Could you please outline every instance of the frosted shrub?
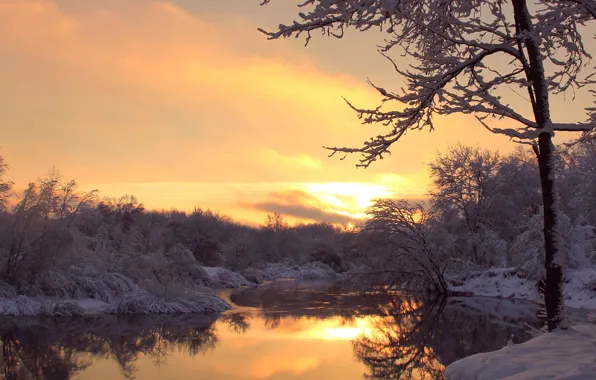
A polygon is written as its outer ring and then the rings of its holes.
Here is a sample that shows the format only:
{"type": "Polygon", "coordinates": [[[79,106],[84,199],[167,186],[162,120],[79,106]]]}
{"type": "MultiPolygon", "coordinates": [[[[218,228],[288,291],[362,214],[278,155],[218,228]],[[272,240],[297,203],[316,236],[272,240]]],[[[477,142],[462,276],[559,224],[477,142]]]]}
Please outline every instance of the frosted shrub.
{"type": "Polygon", "coordinates": [[[238,273],[233,272],[227,269],[219,267],[206,267],[202,269],[204,269],[213,281],[215,287],[220,288],[238,288],[244,286],[255,286],[256,284],[252,282],[247,280],[245,277],[238,273]]]}
{"type": "Polygon", "coordinates": [[[175,245],[167,254],[157,253],[152,253],[130,257],[131,262],[124,270],[125,273],[139,283],[145,283],[150,282],[166,284],[176,283],[188,287],[214,287],[213,281],[200,265],[189,250],[180,245],[175,245]]]}
{"type": "Polygon", "coordinates": [[[527,222],[525,230],[516,238],[511,247],[511,251],[512,265],[521,268],[529,279],[536,280],[542,279],[545,273],[544,264],[543,243],[543,236],[542,232],[543,224],[543,217],[541,213],[535,215],[527,222]]]}
{"type": "MultiPolygon", "coordinates": [[[[511,248],[512,264],[521,268],[525,271],[528,278],[536,280],[544,277],[544,260],[542,230],[542,212],[539,212],[530,219],[526,225],[525,230],[516,239],[511,248]]],[[[561,234],[561,249],[565,258],[565,265],[570,268],[579,268],[584,267],[589,264],[590,258],[594,255],[595,245],[595,238],[594,227],[584,224],[581,219],[575,222],[571,221],[569,217],[562,213],[560,214],[561,234]]]]}
{"type": "Polygon", "coordinates": [[[78,304],[73,302],[65,301],[59,301],[54,303],[53,311],[51,309],[51,315],[62,316],[80,316],[84,314],[84,309],[78,304]]]}
{"type": "Polygon", "coordinates": [[[337,276],[336,272],[326,264],[319,262],[313,262],[307,263],[301,266],[292,264],[287,260],[280,263],[270,263],[264,268],[264,272],[274,279],[283,278],[290,278],[300,280],[334,280],[337,276]]]}
{"type": "Polygon", "coordinates": [[[58,298],[82,299],[89,298],[100,300],[104,302],[111,302],[120,296],[129,293],[138,291],[138,286],[129,278],[122,274],[106,272],[73,274],[64,272],[49,271],[45,271],[36,276],[26,294],[34,296],[46,296],[58,298]]]}
{"type": "Polygon", "coordinates": [[[0,280],[0,298],[11,298],[16,297],[17,293],[16,294],[16,289],[12,286],[0,280]]]}
{"type": "Polygon", "coordinates": [[[253,264],[254,258],[258,256],[258,251],[259,249],[254,238],[249,233],[241,233],[239,234],[235,234],[227,243],[222,246],[222,253],[224,260],[225,266],[230,269],[236,271],[248,267],[253,264]]]}
{"type": "Polygon", "coordinates": [[[240,270],[240,274],[244,276],[247,280],[255,283],[258,284],[262,283],[264,281],[269,281],[275,279],[270,274],[260,269],[254,268],[247,268],[241,271],[240,270]]]}
{"type": "Polygon", "coordinates": [[[162,263],[164,275],[170,280],[176,281],[186,285],[195,285],[214,286],[209,276],[190,251],[181,245],[175,245],[166,255],[166,262],[162,263]]]}
{"type": "Polygon", "coordinates": [[[495,231],[489,230],[484,230],[474,236],[475,243],[477,254],[485,266],[494,267],[494,266],[503,267],[508,265],[507,250],[507,242],[502,239],[495,231]]]}
{"type": "Polygon", "coordinates": [[[138,294],[126,296],[110,308],[109,312],[117,314],[128,314],[132,315],[156,313],[167,314],[194,313],[208,313],[221,312],[231,308],[230,306],[220,298],[213,294],[199,293],[190,293],[182,297],[169,301],[162,298],[158,298],[149,294],[138,294]]]}
{"type": "Polygon", "coordinates": [[[301,280],[333,280],[337,278],[337,273],[330,267],[327,264],[319,262],[311,262],[305,264],[299,268],[298,273],[296,279],[301,280]]]}

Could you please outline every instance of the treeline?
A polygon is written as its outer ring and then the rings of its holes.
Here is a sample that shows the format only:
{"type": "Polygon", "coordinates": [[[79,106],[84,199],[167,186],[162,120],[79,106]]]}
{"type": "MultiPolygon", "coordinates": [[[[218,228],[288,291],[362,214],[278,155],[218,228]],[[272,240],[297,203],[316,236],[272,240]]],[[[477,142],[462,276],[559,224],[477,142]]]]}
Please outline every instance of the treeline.
{"type": "MultiPolygon", "coordinates": [[[[418,285],[430,284],[434,289],[445,292],[449,286],[449,274],[489,268],[517,268],[523,277],[540,281],[544,275],[543,212],[537,158],[532,150],[520,148],[511,154],[503,156],[496,152],[458,145],[443,153],[439,153],[430,165],[432,184],[429,201],[424,204],[416,204],[403,200],[384,199],[375,201],[368,212],[371,218],[361,231],[378,240],[387,253],[374,269],[386,271],[389,275],[381,280],[418,285]]],[[[596,265],[596,147],[595,142],[582,142],[568,149],[561,149],[557,160],[558,186],[561,214],[561,229],[559,245],[562,249],[565,265],[569,268],[586,268],[596,265]]],[[[364,276],[356,275],[355,281],[362,281],[364,276]]]]}
{"type": "Polygon", "coordinates": [[[0,211],[0,297],[10,298],[19,295],[65,298],[95,298],[110,303],[120,296],[141,289],[161,298],[172,299],[185,294],[191,289],[206,291],[216,286],[202,267],[224,267],[234,271],[250,268],[261,268],[267,263],[285,262],[290,265],[319,261],[326,264],[338,273],[356,266],[360,259],[349,248],[353,243],[355,234],[326,223],[288,225],[279,214],[269,215],[263,227],[251,227],[237,223],[228,217],[208,210],[196,209],[192,212],[172,211],[149,211],[133,196],[128,195],[117,198],[102,198],[97,191],[80,192],[75,181],[64,181],[56,170],[52,170],[46,177],[30,183],[13,207],[8,208],[6,202],[12,184],[2,179],[8,167],[2,162],[0,175],[2,207],[0,211]]]}
{"type": "MultiPolygon", "coordinates": [[[[349,271],[348,280],[357,282],[423,286],[445,291],[450,286],[448,274],[494,267],[517,267],[529,278],[539,280],[543,275],[542,203],[535,155],[531,150],[520,148],[510,155],[458,145],[436,156],[430,167],[432,183],[428,201],[418,204],[406,200],[382,199],[374,201],[368,212],[370,218],[358,229],[348,230],[325,223],[288,225],[279,214],[269,215],[263,227],[241,225],[230,218],[208,210],[196,209],[192,212],[170,211],[147,211],[135,197],[103,198],[95,191],[80,193],[75,181],[64,181],[56,171],[29,185],[14,207],[6,208],[11,184],[3,179],[8,167],[0,158],[0,297],[45,295],[55,297],[98,298],[108,302],[138,286],[161,298],[171,299],[197,287],[204,291],[215,286],[202,267],[223,267],[236,272],[280,262],[289,266],[321,261],[339,273],[349,271]]],[[[562,151],[557,161],[563,230],[559,244],[564,248],[566,266],[574,268],[596,265],[596,147],[594,143],[584,142],[562,151]]]]}

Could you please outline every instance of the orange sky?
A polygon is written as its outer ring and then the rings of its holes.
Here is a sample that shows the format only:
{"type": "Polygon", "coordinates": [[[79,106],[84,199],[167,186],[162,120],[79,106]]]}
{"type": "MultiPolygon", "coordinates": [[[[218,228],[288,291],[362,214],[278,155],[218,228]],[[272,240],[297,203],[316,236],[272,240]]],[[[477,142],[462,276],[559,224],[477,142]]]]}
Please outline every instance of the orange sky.
{"type": "MultiPolygon", "coordinates": [[[[429,182],[426,167],[436,152],[459,141],[509,152],[516,147],[504,137],[491,135],[469,117],[457,116],[439,119],[436,133],[418,132],[406,136],[393,150],[393,156],[365,170],[355,168],[356,156],[342,161],[328,157],[321,145],[357,145],[382,128],[362,125],[342,100],[342,96],[361,106],[376,106],[380,97],[365,84],[367,77],[389,89],[401,85],[391,66],[374,52],[379,34],[350,34],[343,40],[315,38],[306,49],[302,40],[267,41],[255,28],[272,28],[281,22],[288,22],[296,12],[293,1],[278,0],[266,7],[259,7],[260,0],[125,0],[0,0],[0,126],[1,130],[0,153],[11,167],[7,175],[20,189],[55,165],[67,179],[75,178],[84,189],[97,188],[105,195],[135,194],[148,208],[175,208],[189,210],[196,206],[215,209],[246,222],[262,222],[267,212],[280,211],[291,220],[324,220],[343,223],[362,214],[371,198],[381,196],[424,197],[429,182]]],[[[553,103],[555,113],[578,112],[591,100],[581,100],[553,103]]]]}

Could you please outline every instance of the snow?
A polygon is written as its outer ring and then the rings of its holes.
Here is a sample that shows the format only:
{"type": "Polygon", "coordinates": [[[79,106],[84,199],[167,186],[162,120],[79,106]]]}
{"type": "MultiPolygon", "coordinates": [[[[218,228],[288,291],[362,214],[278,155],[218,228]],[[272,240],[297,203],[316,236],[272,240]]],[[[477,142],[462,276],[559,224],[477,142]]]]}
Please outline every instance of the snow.
{"type": "Polygon", "coordinates": [[[478,354],[462,359],[448,366],[445,375],[448,380],[473,380],[516,379],[520,380],[543,379],[594,379],[596,372],[596,361],[593,356],[596,351],[596,325],[583,323],[571,327],[566,330],[559,330],[539,336],[521,344],[510,344],[498,351],[478,354]]]}
{"type": "MultiPolygon", "coordinates": [[[[471,272],[450,281],[458,285],[450,287],[450,290],[458,292],[470,292],[477,296],[482,296],[524,299],[542,303],[542,296],[538,290],[536,282],[524,278],[522,271],[516,268],[493,268],[488,270],[471,272]]],[[[596,309],[596,268],[587,268],[585,269],[567,269],[565,273],[565,281],[563,289],[564,300],[567,307],[575,308],[596,309]]]]}
{"type": "Polygon", "coordinates": [[[203,268],[214,283],[214,286],[218,288],[238,288],[244,286],[255,286],[256,284],[248,280],[240,274],[221,267],[203,267],[203,268]]]}
{"type": "Polygon", "coordinates": [[[0,297],[0,315],[21,316],[47,315],[66,316],[74,316],[98,314],[168,314],[191,313],[207,313],[222,312],[232,307],[216,295],[211,293],[191,292],[172,299],[168,299],[143,292],[126,294],[109,303],[96,299],[52,299],[48,297],[29,297],[20,295],[12,298],[6,298],[0,297]]]}
{"type": "Polygon", "coordinates": [[[269,263],[263,270],[271,279],[287,278],[299,280],[336,280],[337,274],[332,268],[325,264],[320,262],[311,262],[301,265],[292,265],[288,263],[269,263]]]}
{"type": "Polygon", "coordinates": [[[132,295],[125,297],[117,303],[108,307],[108,312],[115,314],[131,314],[135,315],[142,314],[169,314],[192,313],[208,313],[221,312],[232,308],[224,300],[214,294],[197,293],[176,298],[172,300],[167,300],[147,294],[132,295]]]}
{"type": "Polygon", "coordinates": [[[252,268],[250,267],[240,271],[240,275],[241,274],[248,280],[257,284],[261,284],[265,281],[269,281],[274,279],[271,275],[262,270],[256,268],[252,268]]]}

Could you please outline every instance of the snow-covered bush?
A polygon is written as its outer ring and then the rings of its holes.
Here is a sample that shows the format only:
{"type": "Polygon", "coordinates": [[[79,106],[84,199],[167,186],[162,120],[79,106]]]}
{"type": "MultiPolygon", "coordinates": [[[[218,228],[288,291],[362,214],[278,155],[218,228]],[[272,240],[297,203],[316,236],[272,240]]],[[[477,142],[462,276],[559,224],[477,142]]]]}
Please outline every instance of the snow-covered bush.
{"type": "Polygon", "coordinates": [[[12,286],[2,281],[0,281],[0,298],[11,298],[16,297],[17,293],[15,288],[12,286]]]}
{"type": "Polygon", "coordinates": [[[201,293],[190,293],[182,297],[170,301],[147,294],[135,294],[124,297],[109,308],[109,313],[134,315],[141,314],[151,314],[155,313],[166,314],[195,313],[206,313],[221,312],[231,308],[229,305],[219,297],[213,294],[201,293]]]}
{"type": "Polygon", "coordinates": [[[238,288],[244,286],[253,286],[257,285],[254,282],[248,281],[245,277],[240,274],[221,267],[204,267],[204,269],[209,276],[213,282],[214,286],[218,288],[238,288]]]}
{"type": "Polygon", "coordinates": [[[105,302],[112,302],[122,295],[138,291],[138,286],[129,278],[122,274],[106,272],[94,272],[74,271],[70,273],[63,271],[60,272],[47,270],[34,277],[33,281],[28,289],[26,289],[26,293],[31,296],[45,296],[57,298],[78,299],[96,299],[105,302]]]}
{"type": "Polygon", "coordinates": [[[269,281],[274,280],[273,276],[266,272],[262,270],[257,268],[253,268],[249,267],[238,272],[243,276],[249,281],[259,284],[263,283],[265,281],[269,281]]]}
{"type": "MultiPolygon", "coordinates": [[[[516,238],[512,245],[510,254],[512,261],[512,265],[522,268],[525,272],[528,278],[537,280],[543,278],[544,274],[544,246],[542,234],[543,222],[542,210],[538,210],[540,211],[528,221],[523,232],[516,238]]],[[[595,254],[596,248],[596,228],[585,224],[583,220],[572,221],[567,215],[560,213],[561,235],[561,248],[565,258],[565,265],[570,268],[579,268],[592,265],[591,261],[595,254]]]]}
{"type": "Polygon", "coordinates": [[[222,248],[222,254],[224,259],[224,263],[227,268],[234,271],[237,271],[255,264],[259,249],[253,236],[247,232],[243,232],[234,235],[222,248]]]}
{"type": "Polygon", "coordinates": [[[320,262],[325,264],[331,268],[336,272],[343,272],[347,270],[347,265],[335,246],[324,240],[320,240],[313,243],[313,247],[309,256],[309,261],[314,262],[320,262]]]}
{"type": "Polygon", "coordinates": [[[326,264],[319,262],[311,262],[301,265],[294,265],[287,261],[279,263],[270,263],[262,270],[270,276],[270,278],[277,279],[284,278],[300,280],[335,280],[337,277],[337,273],[326,264]]]}
{"type": "Polygon", "coordinates": [[[59,301],[54,303],[54,306],[52,311],[52,315],[61,316],[80,316],[84,314],[84,309],[78,304],[74,302],[64,301],[59,301]]]}

